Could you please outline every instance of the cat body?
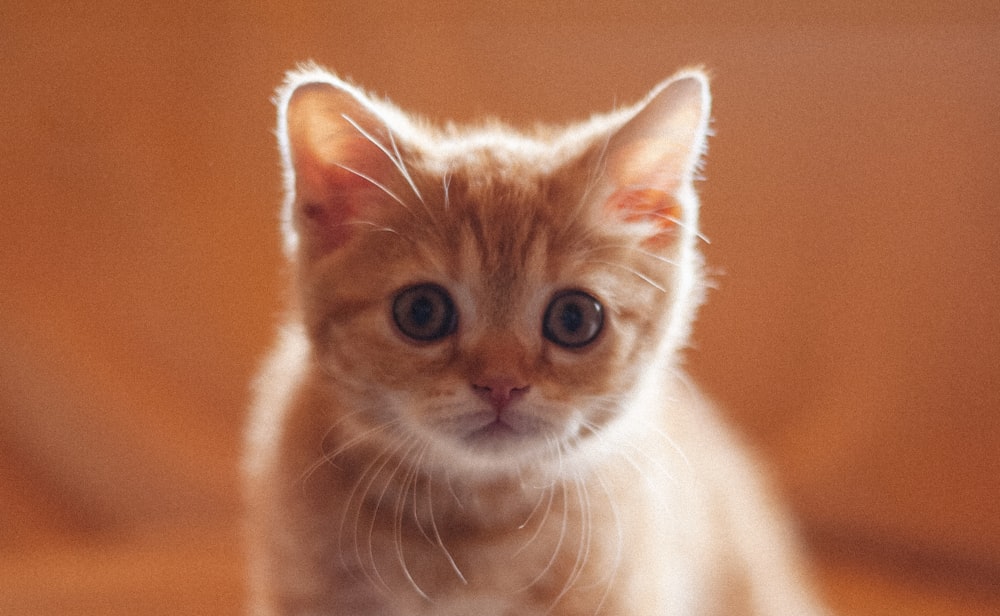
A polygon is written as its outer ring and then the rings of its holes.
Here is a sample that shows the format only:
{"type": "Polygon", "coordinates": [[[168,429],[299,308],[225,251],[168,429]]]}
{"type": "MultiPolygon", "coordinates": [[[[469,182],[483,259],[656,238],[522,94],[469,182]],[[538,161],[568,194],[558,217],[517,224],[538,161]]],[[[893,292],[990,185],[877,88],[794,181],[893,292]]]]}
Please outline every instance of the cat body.
{"type": "Polygon", "coordinates": [[[681,72],[636,105],[567,128],[518,133],[496,124],[473,129],[435,128],[313,66],[293,73],[279,95],[279,136],[286,172],[285,238],[294,278],[292,307],[275,352],[259,377],[245,454],[252,615],[417,615],[648,614],[684,616],[818,615],[822,612],[804,589],[780,510],[770,503],[754,464],[676,363],[702,292],[693,176],[704,147],[710,109],[707,81],[699,71],[681,72]]]}

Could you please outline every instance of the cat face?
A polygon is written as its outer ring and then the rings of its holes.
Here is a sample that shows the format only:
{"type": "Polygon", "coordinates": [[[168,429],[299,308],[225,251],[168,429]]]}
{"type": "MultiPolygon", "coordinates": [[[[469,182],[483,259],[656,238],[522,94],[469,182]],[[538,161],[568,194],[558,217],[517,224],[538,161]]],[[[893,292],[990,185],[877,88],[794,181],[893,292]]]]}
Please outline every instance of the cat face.
{"type": "Polygon", "coordinates": [[[296,263],[302,313],[318,360],[338,398],[340,420],[394,447],[479,471],[512,473],[530,464],[559,464],[575,451],[598,446],[628,410],[646,371],[676,350],[696,299],[697,262],[693,250],[696,203],[689,184],[705,133],[708,97],[697,73],[661,87],[641,105],[559,133],[527,137],[493,127],[471,132],[434,132],[329,75],[312,71],[295,77],[282,98],[281,137],[287,165],[289,250],[296,263]]]}

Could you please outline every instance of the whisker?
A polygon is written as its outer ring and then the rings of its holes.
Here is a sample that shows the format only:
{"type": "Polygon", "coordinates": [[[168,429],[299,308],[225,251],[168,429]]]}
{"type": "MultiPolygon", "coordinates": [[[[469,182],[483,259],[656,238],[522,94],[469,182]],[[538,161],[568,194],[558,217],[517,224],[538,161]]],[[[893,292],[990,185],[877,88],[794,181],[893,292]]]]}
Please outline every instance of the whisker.
{"type": "MultiPolygon", "coordinates": [[[[515,557],[519,555],[526,549],[535,542],[546,525],[548,518],[551,513],[555,495],[555,481],[544,489],[543,495],[547,492],[548,496],[546,508],[538,525],[531,537],[515,552],[515,557]]],[[[532,513],[519,528],[524,528],[534,514],[534,510],[532,513]]],[[[551,447],[555,448],[555,444],[548,435],[546,438],[551,447]]],[[[540,496],[539,505],[544,497],[540,496]]],[[[529,587],[535,583],[536,582],[532,582],[529,587]]]]}
{"type": "MultiPolygon", "coordinates": [[[[303,473],[301,480],[303,482],[320,467],[327,463],[334,463],[334,460],[346,451],[358,444],[367,440],[373,435],[377,433],[388,429],[399,422],[399,420],[395,420],[390,422],[380,424],[362,432],[349,439],[332,452],[324,452],[320,459],[308,467],[303,473]]],[[[332,426],[326,434],[327,436],[347,417],[345,417],[332,426]]],[[[355,411],[350,415],[360,414],[360,411],[355,411]]]]}
{"type": "MultiPolygon", "coordinates": [[[[416,463],[408,463],[409,468],[403,474],[401,489],[396,498],[393,520],[393,540],[398,562],[405,577],[417,594],[430,602],[430,598],[416,582],[407,564],[403,546],[403,513],[405,509],[406,494],[416,477],[418,472],[416,463]]],[[[411,452],[420,445],[414,442],[403,454],[399,463],[389,479],[387,486],[393,483],[404,461],[411,457],[411,452]]],[[[385,496],[386,490],[384,490],[381,498],[385,496]]],[[[428,446],[424,445],[423,450],[428,446]]]]}
{"type": "Polygon", "coordinates": [[[633,248],[633,250],[638,253],[663,263],[670,266],[678,266],[677,262],[671,259],[637,247],[633,248]]]}
{"type": "Polygon", "coordinates": [[[433,504],[433,493],[431,484],[428,481],[428,508],[432,531],[434,535],[434,542],[439,548],[462,583],[467,585],[468,582],[452,555],[444,543],[436,522],[433,504]]]}
{"type": "Polygon", "coordinates": [[[590,260],[589,262],[591,263],[615,267],[623,270],[635,276],[644,282],[647,283],[662,293],[668,293],[667,289],[652,280],[648,277],[632,268],[626,266],[622,264],[606,261],[590,260]]]}
{"type": "Polygon", "coordinates": [[[551,603],[549,610],[553,609],[571,589],[581,577],[585,568],[585,564],[591,549],[590,542],[592,538],[592,523],[589,497],[585,484],[579,476],[574,473],[573,478],[580,514],[579,524],[580,528],[577,550],[574,562],[561,591],[551,603]]]}
{"type": "Polygon", "coordinates": [[[672,450],[678,454],[688,469],[692,468],[691,461],[683,450],[666,431],[647,419],[643,422],[646,428],[664,440],[672,450]]]}
{"type": "Polygon", "coordinates": [[[393,133],[390,128],[388,134],[393,151],[395,154],[395,159],[390,158],[394,163],[420,202],[426,206],[426,203],[423,198],[411,176],[408,170],[397,146],[393,133]]]}
{"type": "Polygon", "coordinates": [[[661,262],[667,265],[677,267],[677,262],[662,255],[657,254],[634,245],[620,244],[608,244],[590,249],[587,254],[592,254],[614,250],[622,250],[634,252],[661,262]]]}
{"type": "Polygon", "coordinates": [[[450,204],[450,197],[449,192],[451,180],[451,175],[448,171],[442,176],[443,192],[443,205],[446,212],[449,208],[450,204]]]}
{"type": "Polygon", "coordinates": [[[382,191],[403,207],[403,208],[412,213],[408,205],[396,194],[383,184],[363,172],[339,163],[332,163],[337,167],[349,172],[367,181],[382,191]]]}
{"type": "Polygon", "coordinates": [[[378,232],[386,232],[402,236],[398,231],[390,227],[379,225],[373,222],[364,220],[348,220],[342,224],[350,224],[360,226],[370,227],[370,230],[378,232]]]}
{"type": "Polygon", "coordinates": [[[353,525],[354,549],[358,564],[370,564],[372,573],[368,574],[366,566],[361,567],[370,582],[390,592],[390,588],[379,572],[373,549],[372,541],[379,505],[384,494],[384,490],[371,513],[371,519],[368,532],[368,561],[363,560],[362,555],[359,530],[361,523],[361,515],[365,497],[371,493],[372,486],[395,455],[407,444],[408,440],[403,440],[390,450],[374,458],[358,478],[349,495],[344,508],[344,514],[338,534],[342,541],[344,534],[344,527],[347,517],[347,513],[357,495],[358,499],[353,525]],[[370,474],[369,478],[360,494],[358,491],[365,479],[370,474]]]}
{"type": "MultiPolygon", "coordinates": [[[[320,468],[325,464],[332,462],[332,456],[324,450],[318,460],[306,467],[300,475],[299,480],[304,490],[306,484],[311,476],[320,468]]],[[[347,413],[331,425],[320,440],[321,446],[325,447],[326,440],[341,424],[352,417],[361,413],[361,411],[356,410],[349,413],[347,413]]]]}
{"type": "MultiPolygon", "coordinates": [[[[629,447],[668,479],[676,483],[676,480],[670,470],[659,460],[654,457],[647,451],[637,445],[628,438],[615,443],[611,443],[610,449],[619,457],[632,467],[644,481],[655,487],[656,483],[654,478],[650,476],[648,471],[644,468],[627,452],[622,450],[623,446],[629,447]]],[[[606,443],[607,439],[600,427],[588,422],[582,424],[591,431],[594,436],[606,443]]],[[[651,430],[656,427],[650,426],[651,430]]]]}
{"type": "MultiPolygon", "coordinates": [[[[416,526],[422,537],[429,543],[435,543],[424,526],[420,508],[420,496],[419,492],[420,482],[419,476],[413,484],[412,509],[412,515],[416,526]]],[[[418,469],[425,468],[424,461],[424,457],[430,445],[425,445],[414,463],[414,467],[418,469]]],[[[430,477],[424,476],[423,484],[427,487],[428,505],[430,506],[431,497],[433,485],[430,477]]]]}
{"type": "MultiPolygon", "coordinates": [[[[551,491],[546,489],[542,489],[539,495],[537,502],[522,523],[517,526],[518,530],[522,530],[526,528],[532,519],[542,506],[542,503],[545,499],[546,492],[552,493],[551,491]]],[[[525,486],[522,483],[522,488],[525,486]]]]}
{"type": "Polygon", "coordinates": [[[454,487],[451,481],[451,472],[447,470],[445,471],[446,475],[446,485],[450,494],[453,498],[456,505],[458,506],[459,510],[464,510],[465,508],[454,488],[454,487]]]}
{"type": "Polygon", "coordinates": [[[346,114],[341,114],[341,117],[350,124],[363,136],[385,154],[397,169],[421,202],[423,202],[423,198],[420,194],[403,162],[391,130],[386,126],[386,130],[389,136],[395,156],[377,139],[346,114]]]}
{"type": "MultiPolygon", "coordinates": [[[[341,561],[346,567],[345,555],[346,551],[343,549],[344,527],[358,491],[367,476],[371,474],[364,492],[368,491],[378,475],[391,458],[391,454],[386,453],[378,456],[373,459],[358,478],[347,498],[344,507],[338,537],[338,551],[341,556],[341,561]]],[[[390,591],[389,586],[380,575],[371,550],[369,550],[370,560],[366,562],[362,557],[359,529],[362,509],[364,504],[364,496],[360,495],[358,499],[353,522],[353,544],[355,556],[362,571],[370,583],[385,590],[390,591]],[[371,569],[369,573],[369,565],[371,569]]]]}
{"type": "Polygon", "coordinates": [[[711,244],[710,240],[695,227],[677,218],[677,217],[653,211],[654,212],[646,212],[645,215],[658,218],[665,220],[678,227],[692,233],[700,240],[706,244],[711,244]]]}

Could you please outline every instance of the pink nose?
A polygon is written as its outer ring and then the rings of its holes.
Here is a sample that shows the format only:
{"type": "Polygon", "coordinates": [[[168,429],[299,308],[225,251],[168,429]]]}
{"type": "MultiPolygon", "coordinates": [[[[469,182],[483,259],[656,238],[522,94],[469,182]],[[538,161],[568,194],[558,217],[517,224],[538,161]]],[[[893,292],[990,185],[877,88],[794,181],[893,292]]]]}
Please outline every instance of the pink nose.
{"type": "Polygon", "coordinates": [[[476,383],[472,384],[473,390],[482,398],[488,402],[498,413],[515,400],[521,397],[530,389],[529,385],[507,377],[485,378],[476,383]]]}

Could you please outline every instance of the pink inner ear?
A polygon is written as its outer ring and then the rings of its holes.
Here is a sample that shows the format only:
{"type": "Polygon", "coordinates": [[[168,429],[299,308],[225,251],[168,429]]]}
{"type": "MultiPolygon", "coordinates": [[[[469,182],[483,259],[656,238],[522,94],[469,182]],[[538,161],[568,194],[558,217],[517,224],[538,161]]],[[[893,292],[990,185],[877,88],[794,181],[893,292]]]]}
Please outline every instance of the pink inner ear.
{"type": "Polygon", "coordinates": [[[341,205],[335,205],[330,197],[324,202],[310,201],[301,203],[300,208],[302,224],[309,238],[308,248],[311,259],[320,256],[344,244],[350,236],[350,227],[347,223],[351,209],[350,204],[345,202],[341,205]]]}
{"type": "Polygon", "coordinates": [[[627,222],[648,222],[654,224],[658,231],[657,235],[668,234],[672,232],[680,220],[681,214],[681,207],[674,197],[668,192],[654,188],[646,188],[626,187],[618,190],[609,197],[607,204],[608,209],[620,216],[627,222]]]}
{"type": "Polygon", "coordinates": [[[329,136],[328,145],[337,143],[331,152],[300,147],[293,150],[293,160],[296,173],[296,189],[297,201],[295,210],[310,258],[316,258],[344,244],[350,237],[354,228],[351,223],[363,214],[369,216],[375,214],[375,206],[385,198],[385,188],[376,185],[371,177],[384,177],[390,162],[366,140],[353,138],[354,127],[344,130],[350,138],[345,138],[343,133],[329,136]]]}
{"type": "Polygon", "coordinates": [[[318,257],[346,242],[350,234],[349,220],[356,214],[356,193],[364,189],[362,180],[336,167],[327,166],[305,153],[297,153],[296,167],[297,201],[294,214],[298,220],[298,224],[306,239],[305,247],[311,257],[318,257]]]}
{"type": "Polygon", "coordinates": [[[285,117],[288,163],[295,177],[293,212],[294,223],[301,239],[300,247],[311,260],[341,246],[350,239],[359,218],[367,220],[378,215],[378,206],[388,198],[399,199],[391,192],[393,160],[381,142],[389,143],[388,129],[377,115],[355,94],[335,84],[318,82],[302,84],[288,97],[285,117]]]}

